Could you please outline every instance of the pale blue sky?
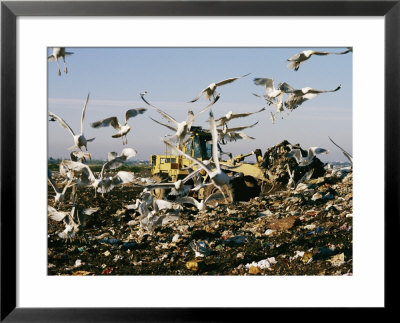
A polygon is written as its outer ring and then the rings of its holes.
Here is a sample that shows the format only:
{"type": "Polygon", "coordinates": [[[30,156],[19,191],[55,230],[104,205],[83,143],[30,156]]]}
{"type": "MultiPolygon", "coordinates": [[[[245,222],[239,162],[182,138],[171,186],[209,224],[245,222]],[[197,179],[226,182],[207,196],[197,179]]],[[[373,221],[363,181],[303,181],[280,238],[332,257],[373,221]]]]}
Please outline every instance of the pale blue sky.
{"type": "MultiPolygon", "coordinates": [[[[172,116],[178,121],[186,120],[188,108],[196,113],[210,102],[203,97],[195,103],[187,103],[209,84],[248,73],[251,75],[217,89],[222,96],[212,109],[215,117],[219,117],[231,110],[235,113],[254,111],[266,106],[267,110],[249,117],[231,121],[230,127],[251,124],[259,120],[257,126],[243,131],[257,140],[243,140],[226,144],[222,149],[236,154],[247,153],[259,147],[264,154],[266,149],[285,139],[292,143],[298,143],[304,148],[319,146],[330,150],[329,154],[320,156],[323,161],[347,161],[341,152],[329,141],[328,136],[350,153],[352,153],[352,53],[344,55],[313,56],[296,72],[286,67],[286,59],[307,48],[67,48],[73,55],[67,57],[68,74],[57,75],[57,64],[53,62],[48,63],[48,109],[65,120],[75,132],[79,132],[81,111],[87,95],[90,91],[90,98],[84,123],[84,133],[87,138],[97,137],[93,142],[88,143],[88,149],[94,159],[105,159],[109,151],[120,152],[124,147],[121,138],[110,138],[116,132],[112,127],[96,129],[90,128],[90,123],[111,116],[117,116],[122,123],[126,109],[142,107],[149,109],[143,114],[128,121],[132,128],[128,136],[128,146],[138,150],[137,159],[148,159],[151,154],[163,153],[164,147],[159,137],[171,133],[168,129],[153,122],[149,117],[165,122],[160,115],[142,102],[138,93],[148,91],[147,99],[152,103],[172,116]],[[284,81],[295,88],[310,87],[323,90],[335,89],[340,83],[342,87],[338,92],[322,94],[304,103],[290,114],[284,113],[284,119],[277,118],[274,125],[271,121],[269,111],[274,111],[273,107],[267,107],[264,100],[256,97],[251,93],[265,94],[264,88],[253,83],[255,77],[274,78],[275,86],[284,81]]],[[[49,139],[48,146],[49,156],[68,158],[70,151],[66,149],[73,145],[72,136],[56,123],[49,123],[48,130],[49,139]]],[[[207,127],[208,112],[203,114],[195,121],[195,125],[207,127]]],[[[318,50],[341,51],[345,48],[312,48],[318,50]]]]}

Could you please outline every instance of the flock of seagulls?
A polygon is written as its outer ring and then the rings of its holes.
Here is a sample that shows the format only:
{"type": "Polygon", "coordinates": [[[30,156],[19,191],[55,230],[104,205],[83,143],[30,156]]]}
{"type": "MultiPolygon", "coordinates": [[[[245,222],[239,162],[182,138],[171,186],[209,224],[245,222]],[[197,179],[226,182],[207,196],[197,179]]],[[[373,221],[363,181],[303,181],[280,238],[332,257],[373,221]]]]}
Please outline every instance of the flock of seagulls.
{"type": "MultiPolygon", "coordinates": [[[[232,158],[232,153],[223,152],[220,146],[240,139],[250,140],[254,139],[241,131],[256,126],[258,122],[245,126],[230,127],[229,122],[235,119],[248,117],[265,111],[265,107],[253,112],[237,113],[231,111],[218,118],[214,118],[213,107],[220,98],[220,94],[216,92],[217,88],[248,76],[250,72],[242,76],[229,78],[209,85],[198,94],[190,103],[198,101],[203,95],[211,102],[195,114],[190,108],[186,120],[180,122],[161,109],[153,105],[145,98],[147,91],[139,94],[143,102],[160,115],[166,122],[150,119],[173,132],[160,139],[176,154],[184,156],[193,163],[186,167],[188,174],[185,178],[179,179],[172,183],[160,183],[151,178],[141,178],[130,172],[118,170],[124,163],[136,155],[137,151],[132,148],[124,148],[121,153],[109,152],[106,161],[98,173],[93,172],[87,163],[91,158],[87,145],[96,138],[85,139],[83,125],[90,94],[88,94],[82,110],[80,134],[76,134],[64,120],[52,112],[48,112],[49,121],[56,122],[73,136],[74,145],[67,149],[74,150],[70,154],[70,160],[62,160],[58,172],[48,171],[48,181],[54,192],[54,207],[48,206],[49,219],[59,222],[63,221],[65,228],[59,235],[63,239],[73,239],[79,231],[83,230],[85,216],[98,212],[98,208],[85,208],[79,205],[80,192],[86,188],[93,188],[95,199],[100,192],[102,197],[119,185],[130,184],[143,189],[134,204],[124,206],[125,208],[135,210],[140,220],[140,226],[150,232],[156,227],[179,218],[179,213],[190,204],[200,212],[206,211],[211,201],[222,200],[230,204],[233,179],[244,174],[240,173],[229,177],[226,166],[220,165],[220,158],[224,153],[232,158]],[[182,147],[187,143],[194,122],[198,116],[209,109],[209,130],[212,140],[212,156],[210,160],[200,160],[183,151],[182,147]],[[188,194],[210,185],[216,188],[214,193],[199,201],[188,194]],[[65,212],[55,208],[66,203],[67,188],[71,188],[71,212],[65,212]],[[154,190],[168,190],[169,192],[163,200],[155,198],[154,190]],[[63,179],[58,185],[54,178],[56,174],[63,179]],[[201,171],[207,176],[200,176],[201,171]]],[[[254,78],[254,84],[265,88],[265,95],[254,94],[277,108],[275,113],[269,112],[274,124],[276,113],[282,113],[286,107],[290,112],[306,101],[322,93],[335,92],[341,89],[341,84],[333,90],[316,90],[310,87],[295,89],[285,82],[279,83],[276,89],[272,78],[254,78]]],[[[90,123],[91,127],[96,129],[111,126],[118,132],[111,137],[122,138],[123,147],[128,144],[127,135],[131,129],[128,120],[145,113],[148,109],[140,107],[126,110],[123,125],[115,115],[90,123]]],[[[286,157],[295,159],[298,167],[309,167],[317,154],[328,153],[326,149],[312,146],[305,152],[291,145],[286,157]]],[[[350,47],[346,51],[338,52],[304,51],[288,59],[288,67],[297,71],[301,65],[313,55],[342,55],[352,51],[350,47]]],[[[58,67],[57,74],[62,75],[58,61],[61,57],[64,62],[64,72],[68,73],[65,57],[72,54],[63,48],[53,48],[53,53],[48,57],[48,61],[56,61],[58,67]]],[[[288,169],[290,187],[295,187],[294,172],[288,169]]],[[[352,156],[330,139],[343,153],[352,164],[352,156]]],[[[300,181],[308,179],[312,176],[312,170],[307,172],[300,181]]]]}

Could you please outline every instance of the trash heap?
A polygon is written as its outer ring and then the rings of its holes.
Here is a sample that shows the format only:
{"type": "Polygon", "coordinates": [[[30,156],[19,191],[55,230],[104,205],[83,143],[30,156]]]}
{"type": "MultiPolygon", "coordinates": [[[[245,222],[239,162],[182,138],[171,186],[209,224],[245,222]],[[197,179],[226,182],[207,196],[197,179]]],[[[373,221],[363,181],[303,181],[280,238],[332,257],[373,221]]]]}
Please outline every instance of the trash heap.
{"type": "MultiPolygon", "coordinates": [[[[316,156],[307,167],[299,167],[295,159],[293,158],[286,157],[286,154],[291,150],[289,146],[290,144],[286,139],[280,143],[272,147],[268,148],[265,152],[261,166],[266,169],[267,177],[272,183],[273,188],[268,187],[274,191],[287,187],[289,180],[289,176],[288,169],[294,172],[294,181],[297,182],[304,176],[307,171],[312,171],[312,175],[311,178],[317,178],[323,176],[325,173],[324,164],[316,156]]],[[[291,147],[299,149],[304,153],[307,153],[297,144],[291,147]]]]}
{"type": "MultiPolygon", "coordinates": [[[[88,191],[81,195],[82,202],[101,209],[87,218],[83,235],[71,242],[60,239],[57,233],[64,227],[58,222],[48,221],[48,275],[352,275],[352,170],[328,168],[323,175],[301,183],[294,189],[287,188],[243,202],[232,204],[221,203],[205,211],[199,211],[194,207],[186,206],[175,220],[157,225],[151,232],[141,227],[138,211],[123,207],[133,201],[139,193],[138,189],[126,187],[114,189],[105,199],[93,199],[93,191],[88,191]]],[[[277,158],[273,164],[277,170],[284,160],[277,158]]],[[[274,157],[273,150],[269,150],[265,155],[274,157]]],[[[53,204],[53,199],[49,199],[49,204],[53,204]]]]}

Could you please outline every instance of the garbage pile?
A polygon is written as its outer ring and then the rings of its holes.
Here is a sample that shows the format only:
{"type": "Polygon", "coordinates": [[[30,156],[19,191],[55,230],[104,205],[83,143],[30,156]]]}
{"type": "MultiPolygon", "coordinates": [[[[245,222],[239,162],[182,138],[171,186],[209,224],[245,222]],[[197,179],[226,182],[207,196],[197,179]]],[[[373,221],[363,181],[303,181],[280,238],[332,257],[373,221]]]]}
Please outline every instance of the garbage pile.
{"type": "MultiPolygon", "coordinates": [[[[143,220],[152,221],[151,212],[145,217],[141,216],[138,199],[141,190],[132,185],[117,187],[104,198],[93,199],[93,190],[82,192],[81,202],[100,209],[86,218],[83,231],[72,242],[61,239],[58,234],[63,228],[59,222],[48,221],[48,275],[352,275],[352,231],[353,197],[352,188],[353,176],[351,167],[343,168],[324,166],[317,158],[304,170],[300,169],[292,158],[285,157],[288,142],[284,141],[265,152],[263,165],[274,177],[279,186],[269,193],[264,193],[246,202],[228,203],[222,200],[205,210],[200,210],[195,206],[174,207],[162,209],[150,226],[143,220]],[[287,167],[295,173],[294,179],[295,185],[291,185],[287,167]],[[305,173],[311,171],[313,175],[301,180],[305,173]]],[[[49,198],[49,206],[55,199],[49,198]]]]}
{"type": "Polygon", "coordinates": [[[310,172],[310,178],[317,178],[323,176],[325,173],[324,165],[318,157],[314,157],[310,164],[306,167],[299,167],[298,164],[294,158],[286,157],[286,155],[291,149],[290,147],[299,149],[304,153],[308,153],[298,145],[291,145],[286,139],[272,147],[268,148],[264,154],[261,166],[266,169],[266,173],[269,180],[273,182],[273,191],[286,187],[289,183],[290,177],[289,172],[294,172],[294,177],[293,179],[295,183],[299,182],[307,172],[310,172]]]}

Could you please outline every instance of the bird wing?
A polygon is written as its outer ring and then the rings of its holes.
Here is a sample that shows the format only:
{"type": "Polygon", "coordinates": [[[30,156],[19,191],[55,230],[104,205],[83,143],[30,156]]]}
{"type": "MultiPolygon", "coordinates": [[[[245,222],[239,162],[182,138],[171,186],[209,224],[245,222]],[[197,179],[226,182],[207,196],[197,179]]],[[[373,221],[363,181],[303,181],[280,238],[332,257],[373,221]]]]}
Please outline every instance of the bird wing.
{"type": "Polygon", "coordinates": [[[333,90],[316,90],[311,88],[305,93],[307,94],[311,93],[314,94],[325,93],[330,92],[334,92],[339,90],[340,88],[341,90],[341,85],[338,86],[338,87],[333,90]]]}
{"type": "Polygon", "coordinates": [[[285,93],[292,93],[294,90],[294,88],[289,85],[289,84],[285,82],[281,82],[278,86],[278,89],[284,92],[285,93]]]}
{"type": "Polygon", "coordinates": [[[163,117],[169,121],[173,123],[174,123],[177,127],[179,123],[171,116],[167,114],[167,113],[163,111],[151,104],[145,99],[143,94],[141,94],[141,97],[143,101],[154,109],[159,113],[160,113],[162,117],[163,117]]]}
{"type": "Polygon", "coordinates": [[[135,156],[136,156],[137,152],[135,149],[131,148],[124,148],[121,153],[121,155],[120,157],[124,156],[126,160],[127,160],[135,156]]]}
{"type": "Polygon", "coordinates": [[[251,125],[247,126],[242,126],[233,128],[229,128],[227,129],[227,133],[230,132],[234,132],[246,129],[246,128],[250,128],[256,125],[256,123],[257,125],[259,121],[257,121],[257,122],[251,125]]]}
{"type": "Polygon", "coordinates": [[[198,94],[199,95],[192,100],[187,103],[192,103],[197,101],[202,95],[204,93],[207,91],[208,87],[204,89],[198,94]]]}
{"type": "Polygon", "coordinates": [[[262,85],[266,88],[267,92],[272,91],[274,88],[274,80],[270,78],[254,78],[254,80],[253,80],[255,85],[262,85]]]}
{"type": "Polygon", "coordinates": [[[83,134],[83,123],[85,115],[86,109],[89,99],[90,93],[88,93],[84,106],[82,110],[81,119],[81,134],[83,134]]]}
{"type": "Polygon", "coordinates": [[[54,208],[50,206],[48,206],[48,216],[53,220],[58,222],[63,220],[68,214],[69,213],[65,212],[58,211],[54,208]]]}
{"type": "Polygon", "coordinates": [[[308,150],[308,160],[311,161],[314,156],[318,154],[324,153],[328,153],[329,151],[325,149],[318,147],[310,147],[308,150]]]}
{"type": "Polygon", "coordinates": [[[218,101],[220,97],[220,95],[217,95],[213,101],[204,108],[194,115],[189,117],[188,115],[188,119],[187,124],[191,126],[195,118],[197,118],[200,114],[204,112],[208,109],[218,101]]]}
{"type": "Polygon", "coordinates": [[[114,116],[101,120],[91,123],[91,127],[95,128],[106,127],[111,125],[114,129],[119,130],[121,126],[118,121],[117,117],[114,116]]]}
{"type": "Polygon", "coordinates": [[[115,159],[118,155],[116,152],[109,152],[108,155],[108,161],[111,161],[115,159]]]}
{"type": "Polygon", "coordinates": [[[195,176],[200,172],[201,168],[199,168],[195,170],[188,174],[182,181],[184,183],[185,183],[189,180],[195,176]]]}
{"type": "Polygon", "coordinates": [[[320,51],[313,51],[312,54],[314,55],[323,56],[331,54],[336,54],[332,52],[320,51]]]}
{"type": "Polygon", "coordinates": [[[48,114],[50,116],[57,120],[57,121],[61,126],[69,131],[72,135],[73,136],[75,136],[75,134],[69,125],[62,119],[60,117],[49,111],[48,114]]]}
{"type": "Polygon", "coordinates": [[[76,162],[68,160],[63,160],[60,164],[60,168],[63,166],[67,167],[67,169],[75,171],[79,171],[81,172],[86,170],[91,181],[95,180],[95,178],[92,171],[91,170],[88,165],[86,165],[80,162],[76,162]]]}
{"type": "Polygon", "coordinates": [[[291,157],[295,158],[297,163],[299,164],[302,160],[302,155],[300,149],[292,149],[292,150],[288,152],[285,156],[290,158],[291,157]]]}
{"type": "Polygon", "coordinates": [[[56,57],[52,54],[48,56],[48,62],[51,62],[56,61],[56,57]]]}
{"type": "Polygon", "coordinates": [[[231,83],[238,79],[246,76],[252,73],[248,73],[242,76],[230,78],[226,79],[216,83],[216,86],[220,86],[231,83]]]}
{"type": "Polygon", "coordinates": [[[204,200],[204,204],[207,204],[209,202],[214,201],[212,200],[222,199],[224,198],[223,194],[219,193],[214,193],[210,195],[204,200]]]}
{"type": "Polygon", "coordinates": [[[212,111],[210,111],[210,130],[212,137],[212,152],[213,160],[218,172],[220,169],[219,159],[218,148],[218,134],[212,111]]]}
{"type": "Polygon", "coordinates": [[[61,193],[61,191],[60,191],[52,177],[51,172],[52,171],[48,170],[48,180],[56,193],[61,193]]]}
{"type": "Polygon", "coordinates": [[[299,52],[301,53],[298,53],[294,55],[288,59],[286,60],[289,61],[296,61],[300,59],[301,57],[302,59],[306,57],[305,56],[303,52],[299,52]]]}
{"type": "Polygon", "coordinates": [[[251,137],[242,132],[229,132],[231,133],[227,134],[229,136],[229,140],[232,141],[234,140],[235,141],[239,139],[250,139],[252,140],[256,138],[252,137],[251,137]]]}
{"type": "Polygon", "coordinates": [[[75,53],[71,52],[65,52],[65,56],[69,56],[75,53]]]}
{"type": "Polygon", "coordinates": [[[181,204],[191,204],[197,207],[198,207],[199,203],[197,200],[192,197],[188,196],[184,197],[182,197],[177,199],[176,201],[181,204]]]}
{"type": "Polygon", "coordinates": [[[177,129],[167,124],[162,123],[150,117],[150,119],[159,124],[162,125],[175,132],[177,131],[177,129]]]}
{"type": "Polygon", "coordinates": [[[257,113],[264,111],[266,109],[264,106],[263,108],[257,111],[253,112],[244,113],[232,114],[231,118],[230,118],[231,120],[237,118],[246,117],[251,115],[257,113]]]}
{"type": "Polygon", "coordinates": [[[338,145],[328,136],[328,137],[332,143],[340,149],[344,155],[348,158],[351,163],[353,163],[352,156],[342,148],[338,145]]]}
{"type": "Polygon", "coordinates": [[[134,173],[130,172],[123,171],[119,171],[112,179],[112,185],[116,186],[117,185],[130,183],[134,181],[135,177],[134,178],[134,173]]]}
{"type": "Polygon", "coordinates": [[[86,209],[82,209],[82,213],[86,215],[90,215],[98,211],[101,208],[84,208],[86,209]]]}
{"type": "Polygon", "coordinates": [[[140,114],[142,114],[148,109],[144,108],[139,108],[135,109],[130,109],[126,111],[125,116],[125,125],[129,119],[136,116],[140,114]]]}

